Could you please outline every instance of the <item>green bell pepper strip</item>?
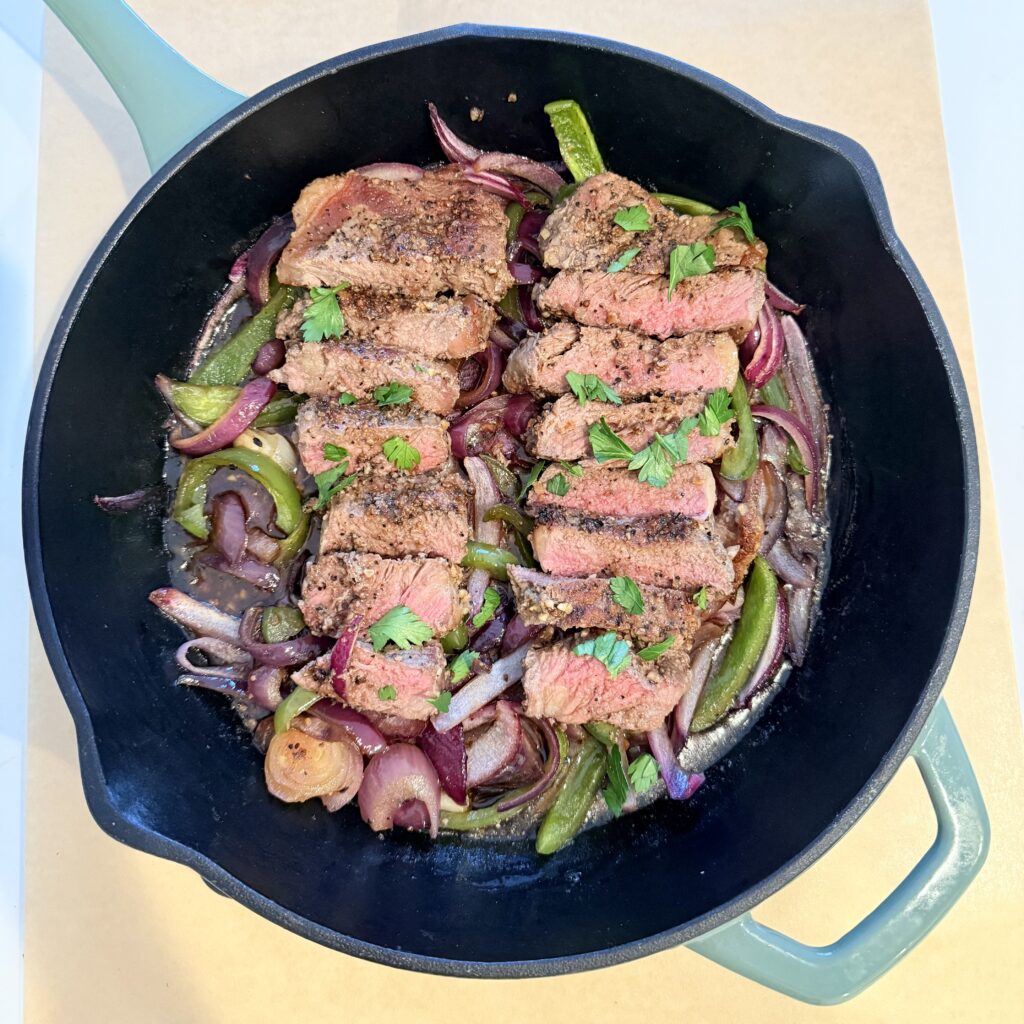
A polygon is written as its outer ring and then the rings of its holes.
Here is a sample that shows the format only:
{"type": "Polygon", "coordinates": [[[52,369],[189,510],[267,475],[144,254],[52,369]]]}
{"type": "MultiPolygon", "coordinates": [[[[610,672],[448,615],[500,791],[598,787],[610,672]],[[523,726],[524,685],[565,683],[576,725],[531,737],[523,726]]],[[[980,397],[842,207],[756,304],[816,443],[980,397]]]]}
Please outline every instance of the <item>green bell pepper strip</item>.
{"type": "Polygon", "coordinates": [[[278,287],[261,310],[252,317],[220,348],[207,357],[188,379],[194,384],[217,385],[239,385],[250,372],[252,360],[263,345],[275,336],[277,318],[282,309],[291,306],[301,293],[301,289],[288,287],[278,287]]]}
{"type": "Polygon", "coordinates": [[[552,202],[552,206],[556,207],[566,200],[575,192],[578,187],[576,182],[563,184],[556,193],[552,202]]]}
{"type": "Polygon", "coordinates": [[[525,213],[524,207],[519,202],[509,202],[505,208],[505,214],[508,222],[507,233],[507,242],[515,242],[517,238],[518,229],[525,213]]]}
{"type": "Polygon", "coordinates": [[[565,845],[578,833],[595,798],[606,770],[606,747],[588,734],[579,750],[575,763],[571,765],[555,801],[545,816],[538,831],[535,846],[538,853],[546,855],[552,854],[565,845]]]}
{"type": "Polygon", "coordinates": [[[715,207],[690,198],[660,192],[656,192],[651,194],[663,204],[677,212],[693,216],[715,214],[719,212],[715,207]]]}
{"type": "MultiPolygon", "coordinates": [[[[181,474],[172,510],[172,518],[197,538],[205,540],[209,535],[210,525],[204,510],[209,479],[218,468],[229,466],[242,470],[267,489],[276,504],[276,523],[283,532],[290,534],[302,525],[303,512],[301,496],[290,476],[267,455],[242,448],[229,448],[191,460],[181,474]]],[[[281,544],[283,548],[290,538],[281,544]]]]}
{"type": "Polygon", "coordinates": [[[271,644],[286,641],[298,635],[306,626],[301,612],[296,608],[288,606],[272,606],[264,609],[261,619],[261,633],[264,643],[271,644]]]}
{"type": "Polygon", "coordinates": [[[274,733],[279,734],[285,732],[290,726],[293,719],[298,715],[306,711],[321,699],[316,693],[297,686],[288,696],[283,699],[274,712],[274,733]]]}
{"type": "Polygon", "coordinates": [[[607,723],[594,721],[586,724],[583,728],[606,747],[617,746],[620,735],[619,729],[607,723]]]}
{"type": "Polygon", "coordinates": [[[534,524],[533,519],[508,504],[498,504],[490,507],[485,513],[483,521],[500,521],[509,525],[518,533],[523,536],[527,535],[533,530],[534,524]]]}
{"type": "Polygon", "coordinates": [[[518,296],[518,286],[513,285],[504,295],[498,304],[499,311],[509,319],[515,321],[522,321],[523,315],[518,296]]]}
{"type": "Polygon", "coordinates": [[[545,105],[544,110],[548,115],[557,140],[562,158],[577,183],[605,171],[605,165],[599,151],[593,134],[582,108],[573,100],[556,100],[545,105]]]}
{"type": "MultiPolygon", "coordinates": [[[[167,381],[168,394],[175,407],[185,416],[203,426],[209,426],[227,412],[238,396],[240,388],[228,385],[205,385],[176,381],[167,381]]],[[[256,429],[287,424],[294,421],[301,398],[289,392],[281,392],[272,399],[252,424],[256,429]]]]}
{"type": "Polygon", "coordinates": [[[467,624],[464,622],[439,638],[440,643],[445,654],[450,655],[463,650],[467,646],[469,638],[467,624]]]}
{"type": "Polygon", "coordinates": [[[482,453],[481,457],[491,471],[500,493],[514,502],[519,491],[519,483],[515,474],[503,463],[489,455],[482,453]]]}
{"type": "MultiPolygon", "coordinates": [[[[523,804],[517,807],[502,811],[497,811],[497,804],[500,800],[490,807],[464,812],[451,812],[442,814],[440,824],[442,828],[458,831],[472,831],[492,827],[520,813],[529,804],[523,804]]],[[[508,793],[503,799],[509,799],[526,791],[525,788],[508,793]]]]}
{"type": "Polygon", "coordinates": [[[281,548],[275,561],[277,565],[282,567],[291,562],[294,557],[298,555],[305,543],[308,536],[312,518],[308,512],[302,512],[300,522],[292,532],[279,542],[281,548]]]}
{"type": "Polygon", "coordinates": [[[747,581],[742,611],[731,642],[719,667],[702,692],[692,719],[691,730],[698,732],[709,728],[725,715],[749,678],[751,672],[764,650],[776,611],[778,588],[776,577],[767,563],[760,555],[754,559],[747,581]]]}
{"type": "Polygon", "coordinates": [[[471,540],[467,546],[467,552],[460,564],[464,567],[472,569],[484,569],[494,578],[503,581],[508,581],[507,568],[509,564],[523,564],[520,558],[511,552],[482,542],[471,540]]]}
{"type": "MultiPolygon", "coordinates": [[[[788,411],[792,408],[785,384],[780,374],[776,373],[760,390],[763,403],[788,411]]],[[[789,468],[800,475],[807,475],[809,470],[803,462],[795,444],[791,440],[788,445],[787,460],[789,468]]]]}
{"type": "Polygon", "coordinates": [[[732,404],[738,428],[738,436],[736,445],[724,454],[721,464],[721,474],[729,480],[746,480],[752,475],[758,464],[759,451],[756,430],[750,410],[748,395],[742,376],[738,376],[732,395],[732,404]]]}

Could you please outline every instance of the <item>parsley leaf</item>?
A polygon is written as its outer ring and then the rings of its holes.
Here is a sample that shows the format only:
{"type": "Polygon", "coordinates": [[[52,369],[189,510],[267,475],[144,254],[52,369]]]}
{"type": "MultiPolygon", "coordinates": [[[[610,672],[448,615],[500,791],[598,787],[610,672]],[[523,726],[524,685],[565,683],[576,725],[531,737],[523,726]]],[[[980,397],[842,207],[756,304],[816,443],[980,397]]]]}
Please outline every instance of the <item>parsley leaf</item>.
{"type": "Polygon", "coordinates": [[[452,695],[450,691],[445,690],[440,692],[437,698],[428,698],[427,702],[436,708],[437,711],[442,714],[448,712],[452,695]]]}
{"type": "Polygon", "coordinates": [[[661,489],[667,485],[672,475],[675,463],[679,461],[675,440],[671,435],[665,436],[655,433],[654,438],[650,445],[632,457],[627,468],[631,470],[638,470],[638,478],[641,483],[647,483],[661,489]]]}
{"type": "Polygon", "coordinates": [[[657,782],[659,775],[659,768],[656,760],[650,753],[642,753],[629,766],[628,773],[629,779],[637,793],[641,794],[647,791],[657,782]]]}
{"type": "Polygon", "coordinates": [[[562,473],[558,473],[546,482],[546,488],[547,492],[560,497],[565,496],[570,489],[570,484],[562,473]]]}
{"type": "Polygon", "coordinates": [[[601,417],[600,422],[589,425],[588,434],[593,455],[598,462],[602,462],[617,459],[631,459],[634,454],[632,450],[608,425],[604,417],[601,417]]]}
{"type": "Polygon", "coordinates": [[[397,691],[393,685],[386,685],[379,688],[377,692],[378,698],[383,701],[392,701],[396,699],[397,695],[397,691]]]}
{"type": "Polygon", "coordinates": [[[708,397],[705,405],[698,417],[698,422],[702,436],[717,436],[723,425],[733,417],[733,412],[731,404],[731,397],[728,391],[723,387],[715,390],[708,397]]]}
{"type": "Polygon", "coordinates": [[[339,462],[347,458],[349,454],[346,448],[330,443],[325,443],[323,446],[323,454],[325,459],[335,462],[339,462]]]}
{"type": "Polygon", "coordinates": [[[622,404],[621,399],[613,389],[597,376],[593,374],[580,374],[570,370],[566,375],[566,381],[582,407],[586,405],[587,401],[603,401],[618,405],[622,404]]]}
{"type": "Polygon", "coordinates": [[[615,633],[609,632],[598,637],[581,642],[573,648],[575,654],[581,656],[592,656],[603,664],[612,678],[616,677],[622,670],[628,666],[630,658],[630,647],[626,642],[618,638],[615,633]]]}
{"type": "Polygon", "coordinates": [[[679,463],[685,463],[688,457],[688,440],[690,432],[698,426],[698,417],[687,417],[681,421],[671,436],[673,441],[675,451],[678,457],[679,463]]]}
{"type": "Polygon", "coordinates": [[[381,407],[405,404],[411,401],[413,391],[411,387],[394,382],[376,387],[373,392],[374,401],[381,407]]]}
{"type": "Polygon", "coordinates": [[[701,588],[695,592],[692,598],[692,602],[701,610],[707,610],[708,606],[708,596],[706,586],[701,586],[701,588]]]}
{"type": "Polygon", "coordinates": [[[530,488],[536,483],[548,463],[540,459],[534,464],[525,480],[518,499],[522,502],[530,488]]]}
{"type": "Polygon", "coordinates": [[[351,393],[346,391],[341,393],[338,399],[338,404],[342,406],[347,406],[353,404],[357,401],[356,397],[351,393]]]}
{"type": "Polygon", "coordinates": [[[648,210],[642,203],[634,206],[619,208],[613,218],[613,223],[627,231],[633,232],[648,231],[651,226],[648,210]]]}
{"type": "Polygon", "coordinates": [[[319,342],[331,337],[340,337],[345,329],[345,322],[337,297],[340,292],[349,287],[349,282],[344,282],[333,288],[314,287],[308,291],[312,302],[304,311],[301,329],[304,341],[309,342],[319,342]]]}
{"type": "Polygon", "coordinates": [[[469,676],[471,666],[481,656],[475,651],[467,650],[462,652],[450,662],[449,667],[452,684],[458,684],[469,676]]]}
{"type": "Polygon", "coordinates": [[[318,496],[315,506],[316,510],[323,509],[334,496],[352,484],[356,478],[356,474],[347,474],[348,464],[347,459],[339,464],[314,476],[314,480],[318,489],[318,496]]]}
{"type": "Polygon", "coordinates": [[[715,252],[713,247],[701,242],[696,242],[685,246],[681,245],[677,246],[671,251],[669,259],[669,277],[668,296],[670,300],[678,283],[686,277],[699,276],[712,272],[715,265],[715,252]]]}
{"type": "Polygon", "coordinates": [[[616,273],[621,271],[627,267],[640,252],[640,247],[628,248],[612,261],[606,268],[606,273],[616,273]]]}
{"type": "Polygon", "coordinates": [[[638,651],[636,656],[645,661],[654,661],[672,647],[676,639],[675,635],[670,635],[658,643],[649,645],[638,651]]]}
{"type": "Polygon", "coordinates": [[[575,478],[582,478],[584,475],[584,471],[582,467],[573,463],[571,463],[559,460],[559,464],[566,473],[575,478]]]}
{"type": "Polygon", "coordinates": [[[407,650],[411,646],[418,646],[433,636],[431,628],[405,605],[400,605],[392,608],[367,630],[375,651],[379,652],[390,641],[403,650],[407,650]]]}
{"type": "Polygon", "coordinates": [[[602,795],[607,805],[616,818],[621,814],[622,808],[629,795],[629,783],[622,765],[622,755],[618,745],[614,744],[608,748],[607,757],[607,770],[608,786],[602,791],[602,795]]]}
{"type": "Polygon", "coordinates": [[[749,243],[753,244],[757,240],[753,229],[751,220],[745,205],[741,200],[737,205],[725,208],[734,216],[724,218],[712,229],[712,233],[726,227],[739,227],[749,243]]]}
{"type": "Polygon", "coordinates": [[[419,451],[402,438],[395,436],[383,442],[382,447],[383,454],[397,469],[405,471],[413,469],[420,464],[421,458],[419,451]]]}
{"type": "Polygon", "coordinates": [[[471,621],[473,626],[478,628],[490,621],[500,604],[500,594],[492,587],[488,586],[484,591],[482,603],[480,610],[473,616],[471,621]]]}
{"type": "Polygon", "coordinates": [[[640,589],[633,579],[627,576],[617,576],[610,579],[609,586],[615,603],[632,615],[641,615],[644,611],[644,602],[640,589]]]}

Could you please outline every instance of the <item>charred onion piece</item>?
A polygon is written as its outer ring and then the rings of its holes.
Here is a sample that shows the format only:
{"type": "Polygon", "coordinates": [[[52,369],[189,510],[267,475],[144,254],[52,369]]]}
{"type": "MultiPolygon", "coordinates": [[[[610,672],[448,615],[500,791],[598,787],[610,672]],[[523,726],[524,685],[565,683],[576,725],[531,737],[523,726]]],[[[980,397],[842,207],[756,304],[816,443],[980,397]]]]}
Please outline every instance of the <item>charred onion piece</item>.
{"type": "Polygon", "coordinates": [[[424,752],[417,747],[406,743],[396,743],[373,756],[366,767],[358,796],[359,810],[364,821],[375,831],[384,831],[393,827],[397,815],[406,803],[418,801],[423,803],[431,837],[436,837],[439,823],[440,805],[440,785],[436,771],[424,752]]]}
{"type": "Polygon", "coordinates": [[[350,800],[359,788],[363,777],[362,756],[354,742],[349,740],[324,741],[294,727],[273,736],[268,747],[264,765],[267,788],[277,798],[286,802],[301,802],[315,797],[340,796],[350,800]]]}

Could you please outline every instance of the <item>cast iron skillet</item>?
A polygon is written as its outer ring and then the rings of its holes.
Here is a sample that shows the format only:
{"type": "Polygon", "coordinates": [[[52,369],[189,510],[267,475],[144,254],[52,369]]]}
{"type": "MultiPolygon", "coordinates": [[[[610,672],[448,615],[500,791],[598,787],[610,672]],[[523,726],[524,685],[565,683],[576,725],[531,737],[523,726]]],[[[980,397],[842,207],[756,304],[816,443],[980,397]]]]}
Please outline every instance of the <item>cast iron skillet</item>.
{"type": "Polygon", "coordinates": [[[976,562],[979,469],[963,380],[934,302],[892,229],[879,179],[863,149],[835,133],[782,118],[729,85],[676,61],[608,41],[548,32],[462,26],[377,46],[333,59],[265,90],[201,133],[155,174],[104,238],[71,294],[46,355],[32,410],[25,462],[24,516],[28,571],[39,626],[59,684],[76,721],[86,796],[100,827],[130,845],[188,864],[216,887],[271,919],[328,946],[388,964],[442,973],[497,977],[549,974],[608,965],[693,939],[736,918],[803,870],[849,829],[910,751],[919,759],[942,823],[936,847],[877,917],[824,954],[789,942],[744,918],[697,946],[708,955],[801,998],[835,1002],[871,981],[933,925],[981,865],[987,836],[983,805],[945,712],[912,751],[943,684],[963,627],[976,562]],[[170,652],[182,637],[144,598],[167,579],[158,514],[109,517],[92,506],[92,494],[125,492],[160,478],[165,408],[149,382],[159,370],[184,375],[187,352],[235,254],[314,177],[383,159],[427,163],[440,157],[424,111],[428,98],[475,144],[550,159],[556,154],[542,104],[560,96],[582,101],[609,166],[646,184],[723,205],[743,197],[770,249],[770,273],[779,286],[811,304],[804,320],[832,407],[835,453],[831,484],[833,564],[809,655],[762,722],[685,806],[665,802],[579,838],[555,857],[540,859],[529,846],[373,834],[350,808],[337,815],[272,800],[264,787],[259,756],[222,700],[175,688],[170,652]],[[472,104],[487,110],[483,123],[469,125],[472,104]]]}

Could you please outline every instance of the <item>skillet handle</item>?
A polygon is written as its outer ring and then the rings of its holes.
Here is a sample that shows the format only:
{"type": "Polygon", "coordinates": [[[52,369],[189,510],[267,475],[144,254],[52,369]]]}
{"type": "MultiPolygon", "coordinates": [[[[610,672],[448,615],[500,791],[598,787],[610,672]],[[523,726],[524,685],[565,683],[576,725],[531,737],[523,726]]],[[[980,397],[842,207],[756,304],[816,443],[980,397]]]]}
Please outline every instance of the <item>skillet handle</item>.
{"type": "Polygon", "coordinates": [[[51,9],[81,44],[111,85],[133,120],[138,131],[151,169],[155,170],[204,128],[246,98],[202,73],[152,31],[122,0],[44,0],[51,9]]]}
{"type": "Polygon", "coordinates": [[[945,701],[940,699],[911,751],[926,784],[939,825],[936,840],[910,873],[880,906],[836,942],[824,947],[810,947],[754,921],[749,912],[688,944],[698,953],[747,978],[807,1003],[829,1006],[849,999],[874,982],[925,937],[957,901],[984,863],[989,843],[989,821],[973,770],[945,701]]]}

